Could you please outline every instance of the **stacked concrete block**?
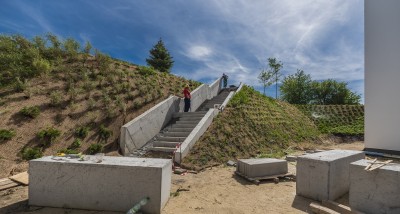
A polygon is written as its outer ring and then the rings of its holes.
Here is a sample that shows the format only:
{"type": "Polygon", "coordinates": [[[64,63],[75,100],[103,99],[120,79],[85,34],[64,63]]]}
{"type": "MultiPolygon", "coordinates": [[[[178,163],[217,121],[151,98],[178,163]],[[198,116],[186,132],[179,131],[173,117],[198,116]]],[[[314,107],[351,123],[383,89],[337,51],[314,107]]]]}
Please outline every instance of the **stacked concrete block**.
{"type": "Polygon", "coordinates": [[[263,158],[261,159],[242,159],[238,160],[237,165],[237,172],[238,172],[247,177],[252,178],[269,176],[285,174],[288,172],[287,160],[283,160],[270,158],[263,158]]]}
{"type": "Polygon", "coordinates": [[[302,196],[320,201],[325,200],[335,200],[348,192],[350,183],[349,174],[349,169],[350,163],[365,158],[365,154],[359,151],[341,150],[333,150],[300,156],[297,158],[296,177],[296,194],[302,196]]]}
{"type": "Polygon", "coordinates": [[[351,207],[355,209],[366,213],[387,214],[396,214],[400,213],[400,164],[389,164],[369,172],[363,169],[370,163],[366,160],[362,160],[351,163],[350,168],[350,181],[349,202],[351,207]]]}
{"type": "Polygon", "coordinates": [[[89,156],[91,160],[81,161],[77,159],[55,158],[48,156],[42,158],[30,161],[29,166],[29,205],[97,210],[116,211],[126,212],[142,199],[147,197],[151,198],[148,203],[142,207],[142,211],[148,213],[160,213],[169,198],[171,185],[172,164],[171,160],[161,159],[134,158],[124,157],[103,157],[102,162],[96,163],[97,160],[95,156],[89,156]]]}

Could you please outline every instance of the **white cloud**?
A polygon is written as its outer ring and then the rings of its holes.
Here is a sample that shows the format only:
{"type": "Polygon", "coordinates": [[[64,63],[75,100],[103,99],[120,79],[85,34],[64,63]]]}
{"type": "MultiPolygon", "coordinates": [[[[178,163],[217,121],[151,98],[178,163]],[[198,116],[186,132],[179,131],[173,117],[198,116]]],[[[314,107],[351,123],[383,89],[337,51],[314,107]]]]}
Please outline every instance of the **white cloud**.
{"type": "Polygon", "coordinates": [[[208,57],[212,54],[212,50],[209,48],[205,46],[197,45],[189,47],[189,48],[185,54],[188,57],[195,60],[204,60],[204,58],[208,57]]]}

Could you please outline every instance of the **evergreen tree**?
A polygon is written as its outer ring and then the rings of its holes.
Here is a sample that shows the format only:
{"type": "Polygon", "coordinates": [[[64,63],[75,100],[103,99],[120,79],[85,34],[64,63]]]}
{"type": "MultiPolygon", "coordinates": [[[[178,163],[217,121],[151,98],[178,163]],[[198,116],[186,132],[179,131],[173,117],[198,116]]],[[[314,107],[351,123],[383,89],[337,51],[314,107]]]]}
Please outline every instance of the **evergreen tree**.
{"type": "Polygon", "coordinates": [[[150,55],[148,59],[146,59],[147,64],[155,69],[159,70],[161,72],[170,72],[171,66],[172,68],[174,61],[171,59],[174,58],[170,56],[170,54],[166,48],[161,38],[160,39],[154,47],[149,51],[150,55]]]}

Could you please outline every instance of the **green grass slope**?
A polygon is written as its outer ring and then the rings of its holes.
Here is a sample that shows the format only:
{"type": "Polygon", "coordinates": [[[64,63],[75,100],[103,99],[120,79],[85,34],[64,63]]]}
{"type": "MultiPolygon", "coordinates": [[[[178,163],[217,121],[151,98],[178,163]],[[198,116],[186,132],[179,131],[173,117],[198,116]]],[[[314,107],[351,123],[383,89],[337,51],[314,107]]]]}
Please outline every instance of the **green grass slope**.
{"type": "Polygon", "coordinates": [[[297,107],[314,122],[322,133],[328,134],[332,134],[342,136],[358,136],[362,137],[364,134],[364,105],[297,105],[297,107]]]}
{"type": "Polygon", "coordinates": [[[234,96],[225,110],[214,119],[213,123],[192,149],[190,153],[183,161],[183,166],[190,168],[197,169],[239,158],[248,158],[257,156],[262,157],[274,157],[283,156],[286,152],[292,148],[298,148],[302,143],[319,141],[318,137],[320,133],[312,121],[294,106],[284,102],[274,100],[263,95],[248,86],[244,86],[241,91],[234,96]]]}

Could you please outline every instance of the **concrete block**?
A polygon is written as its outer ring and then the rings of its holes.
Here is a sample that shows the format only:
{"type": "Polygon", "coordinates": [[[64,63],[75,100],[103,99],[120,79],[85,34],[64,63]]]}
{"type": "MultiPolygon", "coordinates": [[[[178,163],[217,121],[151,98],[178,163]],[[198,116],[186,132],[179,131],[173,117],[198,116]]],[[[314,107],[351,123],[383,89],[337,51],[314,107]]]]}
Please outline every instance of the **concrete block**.
{"type": "Polygon", "coordinates": [[[366,160],[360,160],[350,164],[350,181],[349,202],[351,207],[365,213],[388,214],[396,214],[400,213],[400,164],[389,164],[372,171],[364,171],[365,167],[370,163],[366,160]]]}
{"type": "MultiPolygon", "coordinates": [[[[149,202],[141,209],[147,213],[160,213],[167,202],[170,194],[172,168],[172,164],[171,160],[161,159],[137,158],[123,157],[114,157],[104,156],[102,163],[96,163],[90,160],[86,161],[80,161],[77,159],[57,158],[62,160],[54,160],[50,155],[39,159],[31,160],[29,164],[29,204],[37,206],[59,207],[95,210],[117,211],[126,212],[142,199],[146,197],[150,198],[149,202]]],[[[94,155],[89,157],[94,160],[94,155]]]]}
{"type": "Polygon", "coordinates": [[[365,154],[361,151],[341,150],[330,150],[332,151],[327,151],[304,155],[297,157],[296,176],[296,194],[302,196],[320,201],[325,200],[335,200],[348,192],[350,183],[349,174],[349,169],[350,163],[364,158],[365,154]]]}
{"type": "Polygon", "coordinates": [[[288,171],[287,161],[285,160],[276,159],[270,158],[263,158],[259,159],[242,159],[238,160],[237,165],[237,171],[246,176],[250,178],[269,176],[277,175],[282,174],[286,174],[288,171]]]}

